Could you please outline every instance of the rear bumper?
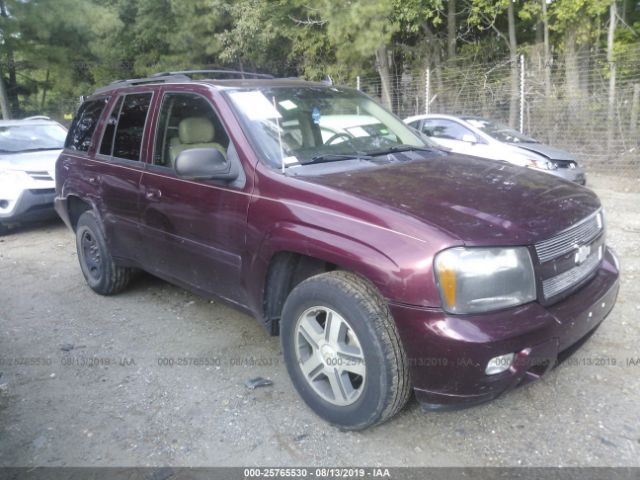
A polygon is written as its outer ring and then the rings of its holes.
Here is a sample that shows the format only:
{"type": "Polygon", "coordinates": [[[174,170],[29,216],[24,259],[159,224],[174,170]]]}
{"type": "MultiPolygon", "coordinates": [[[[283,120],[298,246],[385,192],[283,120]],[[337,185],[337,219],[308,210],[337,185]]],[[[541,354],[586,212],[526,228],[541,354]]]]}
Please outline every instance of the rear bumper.
{"type": "Polygon", "coordinates": [[[41,220],[55,217],[54,206],[55,189],[51,188],[45,189],[27,189],[22,191],[13,201],[9,202],[5,210],[0,205],[0,223],[17,223],[41,220]]]}
{"type": "Polygon", "coordinates": [[[515,387],[539,378],[572,353],[591,335],[609,313],[614,305],[619,289],[618,277],[619,273],[612,253],[608,249],[601,266],[594,277],[578,291],[552,306],[545,307],[536,302],[491,314],[457,316],[448,314],[439,309],[430,309],[391,304],[390,308],[399,330],[409,361],[413,385],[418,399],[425,409],[451,409],[474,405],[488,401],[515,387]],[[515,352],[515,360],[509,369],[497,375],[485,375],[485,369],[490,358],[515,352]]]}

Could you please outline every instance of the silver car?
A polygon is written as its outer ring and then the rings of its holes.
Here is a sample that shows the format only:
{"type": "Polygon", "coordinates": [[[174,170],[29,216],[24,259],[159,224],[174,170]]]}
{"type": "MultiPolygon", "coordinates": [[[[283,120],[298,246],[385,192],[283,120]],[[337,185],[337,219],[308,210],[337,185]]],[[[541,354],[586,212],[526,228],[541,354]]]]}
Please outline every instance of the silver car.
{"type": "Polygon", "coordinates": [[[515,130],[483,118],[474,116],[456,116],[437,114],[411,116],[404,121],[440,145],[458,153],[485,158],[504,161],[542,171],[586,186],[585,170],[579,166],[575,156],[565,151],[541,143],[515,130]]]}
{"type": "Polygon", "coordinates": [[[56,216],[53,206],[53,201],[55,194],[55,164],[66,138],[67,130],[60,124],[45,117],[32,117],[27,119],[0,121],[0,234],[6,233],[8,225],[43,219],[56,216]]]}

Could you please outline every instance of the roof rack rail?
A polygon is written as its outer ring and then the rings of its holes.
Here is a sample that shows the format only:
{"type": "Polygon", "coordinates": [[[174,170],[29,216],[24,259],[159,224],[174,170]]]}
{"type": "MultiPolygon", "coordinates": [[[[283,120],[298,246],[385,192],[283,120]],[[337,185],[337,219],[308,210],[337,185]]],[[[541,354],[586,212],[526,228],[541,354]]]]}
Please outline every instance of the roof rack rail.
{"type": "Polygon", "coordinates": [[[273,75],[222,69],[208,69],[206,70],[191,70],[164,72],[155,73],[147,77],[142,78],[119,80],[115,80],[106,86],[98,88],[94,91],[94,94],[104,93],[120,87],[171,82],[189,82],[193,80],[192,75],[206,75],[211,74],[232,76],[232,78],[254,78],[271,79],[275,78],[273,75]]]}
{"type": "Polygon", "coordinates": [[[188,70],[180,71],[162,72],[151,75],[150,78],[180,75],[183,75],[191,78],[192,75],[221,74],[239,77],[243,79],[246,77],[251,78],[256,78],[271,79],[275,78],[273,75],[225,69],[205,69],[201,70],[188,70]]]}
{"type": "Polygon", "coordinates": [[[94,94],[104,93],[119,87],[152,84],[167,82],[190,82],[191,78],[185,75],[178,74],[172,75],[166,74],[168,75],[155,75],[147,77],[134,79],[116,80],[106,86],[98,88],[94,91],[94,94]]]}

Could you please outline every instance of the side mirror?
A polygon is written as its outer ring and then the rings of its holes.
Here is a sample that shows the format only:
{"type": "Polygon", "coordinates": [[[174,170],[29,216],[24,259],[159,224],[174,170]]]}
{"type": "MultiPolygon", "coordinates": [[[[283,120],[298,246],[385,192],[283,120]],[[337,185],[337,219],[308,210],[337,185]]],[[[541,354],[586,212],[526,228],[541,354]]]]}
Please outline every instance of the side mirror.
{"type": "Polygon", "coordinates": [[[236,179],[239,174],[237,164],[226,159],[222,152],[214,148],[193,148],[182,151],[177,157],[175,163],[175,169],[177,174],[181,177],[189,179],[214,179],[230,181],[236,179]]]}
{"type": "Polygon", "coordinates": [[[461,139],[462,139],[463,142],[475,144],[478,143],[478,140],[475,135],[468,133],[464,134],[463,134],[461,139]]]}

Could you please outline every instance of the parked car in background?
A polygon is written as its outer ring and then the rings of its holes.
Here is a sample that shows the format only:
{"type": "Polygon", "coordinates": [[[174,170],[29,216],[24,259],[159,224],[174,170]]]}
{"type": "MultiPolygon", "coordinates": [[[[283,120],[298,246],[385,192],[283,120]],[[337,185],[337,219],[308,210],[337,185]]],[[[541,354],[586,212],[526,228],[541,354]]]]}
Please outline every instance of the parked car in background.
{"type": "Polygon", "coordinates": [[[606,244],[604,216],[596,193],[540,172],[483,159],[475,159],[429,147],[413,129],[358,90],[290,79],[255,78],[192,80],[189,71],[117,82],[96,91],[79,109],[56,167],[56,209],[75,235],[79,266],[89,286],[100,295],[112,295],[126,288],[134,268],[142,269],[206,297],[220,299],[256,317],[272,335],[280,335],[284,360],[295,388],[310,408],[327,421],[346,429],[361,429],[383,422],[402,409],[413,390],[426,409],[460,408],[490,400],[515,387],[539,378],[588,338],[613,308],[617,295],[619,270],[615,256],[606,244]]]}
{"type": "Polygon", "coordinates": [[[453,152],[495,160],[500,160],[542,171],[586,186],[586,175],[573,155],[565,151],[546,145],[511,128],[477,116],[458,116],[435,114],[413,116],[405,119],[405,123],[418,130],[442,146],[450,148],[453,152]]]}
{"type": "Polygon", "coordinates": [[[0,233],[6,233],[8,225],[43,219],[56,216],[53,203],[55,195],[55,163],[64,145],[67,131],[62,125],[43,116],[39,116],[18,120],[0,121],[0,233]]]}

